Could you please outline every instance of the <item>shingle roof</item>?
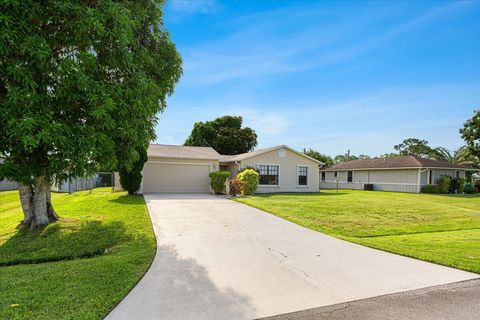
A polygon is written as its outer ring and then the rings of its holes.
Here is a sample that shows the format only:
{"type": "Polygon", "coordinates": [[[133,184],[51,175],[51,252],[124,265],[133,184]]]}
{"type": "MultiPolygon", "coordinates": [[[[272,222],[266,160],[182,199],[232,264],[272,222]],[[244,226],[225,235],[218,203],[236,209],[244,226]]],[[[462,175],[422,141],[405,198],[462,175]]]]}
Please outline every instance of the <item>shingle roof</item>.
{"type": "Polygon", "coordinates": [[[179,158],[190,159],[201,159],[216,160],[220,159],[220,154],[210,147],[183,146],[175,145],[154,144],[150,144],[147,153],[149,157],[179,158]]]}
{"type": "Polygon", "coordinates": [[[457,164],[453,164],[443,161],[421,158],[417,156],[397,156],[399,157],[382,158],[360,159],[350,161],[342,163],[339,163],[322,170],[339,170],[362,169],[379,169],[402,168],[442,168],[465,169],[471,169],[471,167],[457,164]]]}
{"type": "Polygon", "coordinates": [[[284,148],[289,150],[302,156],[307,158],[320,164],[324,164],[323,163],[317,160],[297,151],[285,145],[281,145],[277,146],[268,148],[255,150],[250,152],[234,155],[221,155],[220,162],[228,162],[241,161],[252,157],[272,151],[277,149],[284,148]]]}

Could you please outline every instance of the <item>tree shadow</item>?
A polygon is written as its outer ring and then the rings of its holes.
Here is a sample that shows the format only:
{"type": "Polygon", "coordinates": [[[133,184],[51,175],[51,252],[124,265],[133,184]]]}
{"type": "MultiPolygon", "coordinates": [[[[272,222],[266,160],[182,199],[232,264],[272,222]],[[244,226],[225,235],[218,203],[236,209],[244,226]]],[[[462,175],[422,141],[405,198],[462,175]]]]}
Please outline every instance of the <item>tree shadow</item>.
{"type": "Polygon", "coordinates": [[[94,221],[80,222],[76,220],[63,219],[58,222],[50,225],[40,230],[32,232],[24,230],[19,230],[0,247],[0,266],[23,264],[30,264],[84,258],[105,254],[112,251],[116,245],[123,241],[127,240],[126,229],[122,222],[116,221],[105,223],[98,221],[94,221]]]}
{"type": "Polygon", "coordinates": [[[120,304],[107,315],[106,320],[139,319],[200,319],[250,319],[255,318],[255,309],[249,302],[249,298],[230,288],[219,288],[209,274],[208,270],[192,258],[181,258],[173,246],[163,245],[157,247],[157,253],[152,266],[135,288],[128,294],[120,304]]]}

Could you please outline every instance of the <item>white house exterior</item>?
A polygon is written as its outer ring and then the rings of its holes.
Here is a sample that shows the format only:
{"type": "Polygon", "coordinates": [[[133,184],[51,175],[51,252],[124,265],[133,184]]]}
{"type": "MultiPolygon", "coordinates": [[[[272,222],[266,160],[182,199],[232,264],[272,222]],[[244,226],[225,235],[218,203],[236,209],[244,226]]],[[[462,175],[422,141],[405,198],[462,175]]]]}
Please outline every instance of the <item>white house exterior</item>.
{"type": "Polygon", "coordinates": [[[284,145],[233,156],[222,156],[213,149],[208,147],[199,147],[151,144],[148,150],[148,160],[145,164],[143,171],[143,179],[139,192],[144,193],[207,193],[211,191],[209,173],[214,171],[225,170],[230,171],[233,178],[243,168],[252,167],[260,171],[260,184],[257,192],[319,192],[319,168],[320,162],[294,150],[284,145]]]}
{"type": "Polygon", "coordinates": [[[373,185],[374,190],[420,193],[422,187],[429,184],[436,184],[441,176],[447,175],[451,177],[465,177],[465,172],[474,169],[461,165],[436,160],[426,159],[414,156],[398,156],[400,157],[384,158],[360,159],[338,164],[332,166],[321,170],[320,177],[320,189],[332,189],[336,188],[347,189],[364,189],[367,184],[373,185]]]}

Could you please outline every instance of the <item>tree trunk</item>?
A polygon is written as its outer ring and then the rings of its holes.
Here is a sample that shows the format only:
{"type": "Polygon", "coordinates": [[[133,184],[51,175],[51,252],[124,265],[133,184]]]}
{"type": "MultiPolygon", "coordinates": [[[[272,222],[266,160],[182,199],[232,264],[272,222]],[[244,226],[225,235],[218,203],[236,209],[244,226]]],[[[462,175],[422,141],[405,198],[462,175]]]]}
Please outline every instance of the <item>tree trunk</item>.
{"type": "Polygon", "coordinates": [[[18,182],[18,187],[20,200],[21,204],[24,214],[24,218],[19,227],[30,228],[32,222],[34,218],[33,197],[33,191],[31,185],[26,185],[18,182]]]}
{"type": "Polygon", "coordinates": [[[33,189],[30,185],[19,184],[19,191],[21,204],[24,214],[24,218],[19,227],[26,228],[33,230],[49,224],[58,220],[58,216],[54,210],[51,200],[51,193],[50,186],[43,175],[35,178],[35,184],[33,189]]]}
{"type": "Polygon", "coordinates": [[[59,217],[55,211],[51,200],[51,188],[50,184],[47,185],[46,194],[47,212],[48,217],[51,222],[58,221],[59,217]]]}

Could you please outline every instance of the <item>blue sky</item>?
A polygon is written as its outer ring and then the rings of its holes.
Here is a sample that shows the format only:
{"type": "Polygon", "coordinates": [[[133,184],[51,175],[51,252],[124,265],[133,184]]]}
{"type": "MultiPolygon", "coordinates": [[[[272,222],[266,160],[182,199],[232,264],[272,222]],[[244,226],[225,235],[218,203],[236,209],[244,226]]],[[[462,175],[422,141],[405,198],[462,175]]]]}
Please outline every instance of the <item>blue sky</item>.
{"type": "Polygon", "coordinates": [[[378,155],[393,151],[393,146],[405,138],[414,137],[427,139],[432,146],[444,146],[452,150],[462,145],[458,130],[480,105],[480,2],[442,2],[438,1],[402,2],[248,1],[172,0],[165,6],[165,23],[184,61],[184,74],[160,119],[157,129],[157,143],[182,144],[190,132],[194,122],[210,120],[223,115],[242,115],[245,125],[253,128],[258,134],[259,148],[285,144],[297,149],[312,148],[331,155],[344,153],[349,149],[355,154],[378,155]]]}

